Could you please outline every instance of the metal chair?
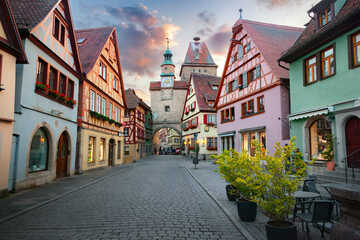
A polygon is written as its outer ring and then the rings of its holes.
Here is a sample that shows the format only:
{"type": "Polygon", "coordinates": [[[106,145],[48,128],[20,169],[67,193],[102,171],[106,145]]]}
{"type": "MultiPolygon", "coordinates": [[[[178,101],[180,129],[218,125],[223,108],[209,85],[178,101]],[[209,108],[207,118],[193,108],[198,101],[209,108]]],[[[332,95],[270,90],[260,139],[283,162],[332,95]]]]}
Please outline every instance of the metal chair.
{"type": "Polygon", "coordinates": [[[306,228],[307,232],[309,232],[309,228],[308,223],[319,224],[317,223],[322,223],[322,225],[320,229],[322,238],[324,237],[325,225],[325,223],[331,222],[332,214],[334,203],[334,201],[324,200],[317,200],[313,201],[312,209],[310,212],[306,213],[297,214],[297,216],[301,221],[303,230],[304,228],[304,223],[306,223],[306,228]]]}
{"type": "Polygon", "coordinates": [[[306,179],[305,181],[304,179],[303,190],[304,191],[317,193],[321,194],[320,193],[317,188],[316,185],[316,179],[306,179]]]}

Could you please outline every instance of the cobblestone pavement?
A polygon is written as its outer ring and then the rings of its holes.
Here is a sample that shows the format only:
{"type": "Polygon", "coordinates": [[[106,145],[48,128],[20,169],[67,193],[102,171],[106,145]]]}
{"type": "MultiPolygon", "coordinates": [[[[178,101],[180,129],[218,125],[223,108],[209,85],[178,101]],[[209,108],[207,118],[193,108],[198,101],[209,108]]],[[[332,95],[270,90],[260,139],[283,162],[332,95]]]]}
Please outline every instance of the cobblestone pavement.
{"type": "Polygon", "coordinates": [[[246,239],[184,168],[182,157],[172,156],[159,156],[148,158],[135,166],[116,173],[94,184],[67,195],[55,201],[26,213],[0,225],[0,240],[25,239],[33,240],[78,239],[94,239],[98,240],[127,239],[238,239],[246,239]]]}

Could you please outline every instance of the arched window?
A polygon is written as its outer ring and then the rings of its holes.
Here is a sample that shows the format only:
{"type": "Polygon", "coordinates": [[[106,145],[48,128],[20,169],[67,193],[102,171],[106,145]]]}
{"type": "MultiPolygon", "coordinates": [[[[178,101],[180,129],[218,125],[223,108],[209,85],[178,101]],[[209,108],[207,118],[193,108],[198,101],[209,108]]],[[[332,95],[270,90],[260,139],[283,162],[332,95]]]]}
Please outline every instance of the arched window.
{"type": "Polygon", "coordinates": [[[49,141],[46,135],[44,128],[39,128],[33,137],[31,144],[30,154],[29,169],[30,172],[34,172],[46,170],[48,165],[49,149],[49,141]]]}
{"type": "Polygon", "coordinates": [[[319,119],[315,121],[314,121],[309,128],[310,153],[311,159],[324,160],[322,153],[325,149],[328,143],[330,135],[331,135],[331,130],[330,123],[325,119],[319,119]]]}

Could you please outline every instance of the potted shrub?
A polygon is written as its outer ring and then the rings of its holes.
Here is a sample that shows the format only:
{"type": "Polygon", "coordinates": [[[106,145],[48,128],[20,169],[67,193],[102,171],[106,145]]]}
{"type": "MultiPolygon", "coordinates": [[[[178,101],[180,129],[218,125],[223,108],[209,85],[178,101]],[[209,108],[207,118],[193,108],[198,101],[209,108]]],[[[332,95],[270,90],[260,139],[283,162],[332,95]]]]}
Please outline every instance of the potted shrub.
{"type": "Polygon", "coordinates": [[[296,151],[295,142],[294,143],[295,138],[292,138],[288,145],[282,147],[278,142],[275,146],[275,152],[273,156],[266,155],[263,160],[262,168],[256,172],[257,177],[262,181],[260,194],[256,199],[259,206],[270,220],[266,223],[266,227],[267,240],[290,239],[297,239],[297,230],[295,225],[287,219],[292,212],[295,204],[295,199],[294,194],[298,189],[301,183],[305,179],[307,166],[302,159],[302,154],[296,151]],[[287,168],[290,164],[294,168],[287,168]]]}
{"type": "Polygon", "coordinates": [[[327,162],[327,169],[330,171],[334,171],[335,167],[334,154],[334,145],[335,137],[331,134],[327,134],[325,137],[326,142],[325,147],[325,148],[321,154],[322,154],[324,158],[327,162]]]}

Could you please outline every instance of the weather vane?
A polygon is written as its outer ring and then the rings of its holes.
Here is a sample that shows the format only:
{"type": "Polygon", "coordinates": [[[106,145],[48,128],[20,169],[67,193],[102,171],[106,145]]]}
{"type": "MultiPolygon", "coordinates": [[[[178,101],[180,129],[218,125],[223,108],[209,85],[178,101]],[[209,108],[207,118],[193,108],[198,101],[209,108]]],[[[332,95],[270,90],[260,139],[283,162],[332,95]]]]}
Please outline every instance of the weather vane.
{"type": "Polygon", "coordinates": [[[167,38],[166,36],[167,45],[167,49],[169,49],[169,41],[170,41],[168,36],[167,38]]]}

